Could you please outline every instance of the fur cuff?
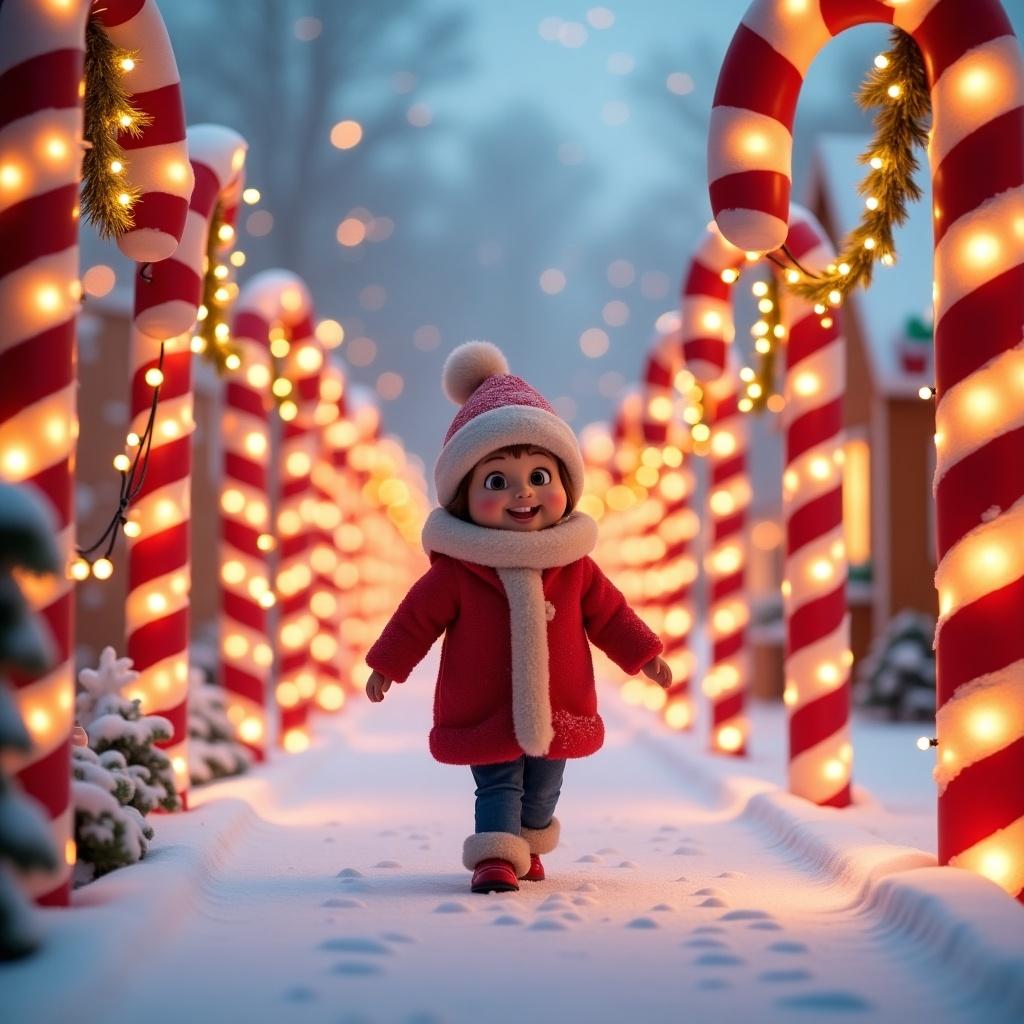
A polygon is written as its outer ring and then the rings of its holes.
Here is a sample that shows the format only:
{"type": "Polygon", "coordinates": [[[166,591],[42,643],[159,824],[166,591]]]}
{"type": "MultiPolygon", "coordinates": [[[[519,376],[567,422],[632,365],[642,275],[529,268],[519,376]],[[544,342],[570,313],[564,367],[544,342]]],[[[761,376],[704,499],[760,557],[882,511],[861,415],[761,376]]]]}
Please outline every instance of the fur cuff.
{"type": "Polygon", "coordinates": [[[491,858],[498,858],[511,862],[518,878],[530,869],[530,846],[525,838],[510,833],[498,832],[484,832],[471,835],[465,839],[463,853],[463,865],[471,871],[483,860],[491,858]]]}
{"type": "Polygon", "coordinates": [[[521,830],[522,838],[528,843],[530,854],[546,854],[556,849],[560,839],[560,824],[557,818],[552,818],[551,823],[544,829],[531,829],[524,826],[521,830]]]}

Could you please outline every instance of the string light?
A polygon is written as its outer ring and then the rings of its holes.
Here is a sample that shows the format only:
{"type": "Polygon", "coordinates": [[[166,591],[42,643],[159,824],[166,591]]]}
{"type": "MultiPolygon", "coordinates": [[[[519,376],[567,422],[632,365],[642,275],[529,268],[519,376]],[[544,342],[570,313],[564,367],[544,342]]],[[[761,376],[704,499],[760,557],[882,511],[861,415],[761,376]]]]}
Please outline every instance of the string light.
{"type": "Polygon", "coordinates": [[[824,303],[838,307],[855,287],[869,285],[876,260],[890,266],[895,262],[893,228],[906,222],[908,203],[918,200],[922,193],[913,176],[919,167],[914,149],[927,147],[931,102],[922,55],[911,35],[899,29],[893,29],[887,53],[877,55],[857,97],[862,109],[875,109],[875,134],[861,159],[871,169],[859,187],[866,207],[860,223],[840,247],[841,258],[819,275],[809,274],[800,267],[786,273],[786,283],[796,293],[813,302],[818,316],[825,316],[824,303]]]}

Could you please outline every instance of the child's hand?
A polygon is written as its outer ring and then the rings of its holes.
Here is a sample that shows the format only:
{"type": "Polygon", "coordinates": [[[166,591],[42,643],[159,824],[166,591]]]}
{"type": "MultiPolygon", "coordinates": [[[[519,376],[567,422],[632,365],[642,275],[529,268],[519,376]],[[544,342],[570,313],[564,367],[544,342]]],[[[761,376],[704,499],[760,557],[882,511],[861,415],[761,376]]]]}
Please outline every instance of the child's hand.
{"type": "Polygon", "coordinates": [[[366,693],[371,702],[380,702],[384,700],[384,695],[392,685],[392,681],[387,679],[378,672],[374,670],[369,677],[366,687],[366,693]]]}
{"type": "Polygon", "coordinates": [[[642,667],[642,672],[649,678],[657,683],[664,689],[668,688],[672,682],[671,670],[666,662],[661,658],[656,656],[642,667]]]}

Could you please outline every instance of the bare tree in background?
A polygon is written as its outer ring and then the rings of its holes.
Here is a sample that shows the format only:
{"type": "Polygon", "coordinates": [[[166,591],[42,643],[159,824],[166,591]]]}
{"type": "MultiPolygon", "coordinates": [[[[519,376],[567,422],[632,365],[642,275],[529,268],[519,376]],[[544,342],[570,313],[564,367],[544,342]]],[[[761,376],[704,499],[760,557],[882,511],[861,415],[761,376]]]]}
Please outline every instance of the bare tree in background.
{"type": "Polygon", "coordinates": [[[459,47],[464,15],[451,11],[436,13],[415,0],[220,0],[215,4],[196,0],[166,6],[164,13],[179,62],[189,122],[216,121],[238,129],[250,143],[248,178],[264,192],[263,206],[274,215],[274,231],[261,250],[262,262],[272,262],[306,272],[332,239],[339,219],[332,216],[357,199],[346,185],[372,174],[369,165],[377,148],[404,130],[411,146],[417,141],[406,115],[415,98],[409,91],[462,74],[468,65],[459,47]],[[330,145],[330,128],[341,119],[357,119],[363,127],[363,142],[343,153],[330,145]]]}

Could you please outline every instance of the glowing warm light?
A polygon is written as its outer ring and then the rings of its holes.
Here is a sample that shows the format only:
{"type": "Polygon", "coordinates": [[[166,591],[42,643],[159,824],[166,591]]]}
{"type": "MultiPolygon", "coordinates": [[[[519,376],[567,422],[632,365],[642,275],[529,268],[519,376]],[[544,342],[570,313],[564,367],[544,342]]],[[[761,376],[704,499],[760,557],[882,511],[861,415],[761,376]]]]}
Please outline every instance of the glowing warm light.
{"type": "Polygon", "coordinates": [[[833,664],[825,662],[821,664],[818,668],[816,673],[819,681],[827,685],[832,685],[838,683],[840,679],[840,673],[837,667],[833,664]]]}
{"type": "Polygon", "coordinates": [[[708,502],[712,512],[719,516],[726,516],[731,514],[736,509],[736,504],[735,500],[730,492],[723,489],[713,491],[708,502]]]}
{"type": "Polygon", "coordinates": [[[721,272],[720,277],[723,282],[727,284],[733,284],[739,277],[739,273],[736,269],[728,268],[721,272]]]}
{"type": "Polygon", "coordinates": [[[95,577],[100,580],[105,580],[111,578],[113,571],[113,564],[108,558],[101,558],[92,563],[92,572],[95,577]]]}
{"type": "Polygon", "coordinates": [[[968,258],[973,262],[979,264],[986,264],[994,262],[1000,254],[1000,243],[996,236],[984,233],[977,233],[967,243],[966,249],[968,258]]]}
{"type": "Polygon", "coordinates": [[[164,376],[161,370],[156,367],[152,367],[146,371],[144,377],[145,383],[150,386],[155,388],[161,386],[164,381],[164,376]]]}
{"type": "Polygon", "coordinates": [[[299,753],[306,750],[310,745],[310,738],[304,730],[298,729],[293,729],[286,732],[283,738],[283,745],[286,751],[290,753],[299,753]]]}
{"type": "Polygon", "coordinates": [[[747,132],[743,139],[743,146],[750,155],[759,155],[768,152],[771,147],[770,141],[764,134],[757,132],[747,132]]]}
{"type": "Polygon", "coordinates": [[[828,479],[831,474],[831,467],[827,458],[823,456],[815,456],[808,465],[808,472],[812,478],[821,481],[828,479]]]}
{"type": "Polygon", "coordinates": [[[816,374],[809,372],[803,372],[796,375],[793,384],[794,389],[797,394],[806,397],[814,394],[818,391],[820,384],[820,379],[816,374]]]}
{"type": "Polygon", "coordinates": [[[821,581],[828,580],[833,574],[833,566],[827,559],[818,559],[811,564],[809,571],[809,575],[814,579],[821,581]]]}
{"type": "Polygon", "coordinates": [[[1000,850],[990,850],[984,854],[979,865],[980,872],[985,876],[998,884],[1009,874],[1011,866],[1011,860],[1005,852],[1000,850]]]}
{"type": "Polygon", "coordinates": [[[924,751],[930,750],[931,745],[931,741],[929,737],[925,736],[922,736],[917,739],[916,744],[917,749],[924,751]]]}
{"type": "Polygon", "coordinates": [[[159,614],[167,610],[168,604],[167,598],[163,594],[157,593],[151,593],[147,599],[147,607],[149,611],[155,614],[159,614]]]}
{"type": "Polygon", "coordinates": [[[989,709],[975,711],[970,717],[970,729],[978,739],[990,741],[998,737],[1002,731],[1002,719],[996,712],[989,709]]]}
{"type": "Polygon", "coordinates": [[[678,730],[686,729],[691,723],[692,719],[692,713],[688,702],[684,701],[675,701],[668,704],[664,711],[664,719],[669,727],[678,730]]]}
{"type": "Polygon", "coordinates": [[[787,684],[784,689],[783,698],[784,704],[788,707],[792,707],[796,705],[798,697],[797,688],[791,684],[787,684]]]}
{"type": "Polygon", "coordinates": [[[79,557],[72,562],[69,571],[72,578],[78,581],[86,580],[91,575],[91,567],[86,559],[79,557]]]}
{"type": "Polygon", "coordinates": [[[0,187],[12,190],[20,186],[23,180],[23,173],[21,169],[15,165],[10,163],[0,164],[0,187]]]}
{"type": "Polygon", "coordinates": [[[726,457],[734,453],[737,447],[737,441],[734,435],[727,431],[717,431],[712,438],[711,443],[711,450],[717,456],[722,457],[726,457]]]}
{"type": "Polygon", "coordinates": [[[354,247],[359,245],[365,240],[367,228],[363,221],[353,217],[348,217],[339,224],[336,234],[337,241],[344,247],[354,247]]]}
{"type": "Polygon", "coordinates": [[[742,731],[738,727],[731,725],[721,726],[717,732],[716,737],[717,746],[726,751],[733,752],[741,749],[744,739],[742,731]]]}
{"type": "Polygon", "coordinates": [[[224,582],[231,584],[239,584],[244,580],[247,574],[244,564],[236,559],[225,562],[221,570],[221,576],[224,582]]]}
{"type": "Polygon", "coordinates": [[[723,324],[723,320],[721,314],[716,311],[708,311],[703,316],[701,321],[704,328],[709,331],[715,331],[720,330],[723,324]]]}
{"type": "Polygon", "coordinates": [[[325,319],[318,322],[315,329],[315,336],[326,348],[335,348],[342,344],[344,337],[344,330],[342,326],[337,320],[329,319],[325,319]]]}
{"type": "Polygon", "coordinates": [[[826,778],[833,780],[838,780],[843,778],[846,773],[846,768],[841,760],[833,758],[826,761],[823,767],[823,772],[826,778]]]}

